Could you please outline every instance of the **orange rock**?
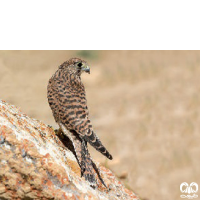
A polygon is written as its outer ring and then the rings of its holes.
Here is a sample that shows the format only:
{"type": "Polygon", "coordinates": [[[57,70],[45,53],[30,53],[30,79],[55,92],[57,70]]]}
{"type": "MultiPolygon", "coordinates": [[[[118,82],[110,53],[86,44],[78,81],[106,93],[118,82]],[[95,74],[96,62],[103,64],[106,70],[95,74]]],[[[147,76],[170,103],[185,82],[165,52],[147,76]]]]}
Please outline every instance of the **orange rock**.
{"type": "Polygon", "coordinates": [[[111,171],[102,166],[99,165],[100,173],[109,189],[104,187],[99,180],[97,189],[93,189],[85,179],[80,177],[80,168],[73,153],[66,148],[55,134],[52,128],[37,120],[29,118],[28,116],[22,113],[18,108],[0,100],[0,199],[23,199],[27,198],[34,199],[56,199],[60,200],[69,199],[92,199],[90,200],[99,199],[139,199],[134,193],[124,187],[117,179],[111,171]]]}

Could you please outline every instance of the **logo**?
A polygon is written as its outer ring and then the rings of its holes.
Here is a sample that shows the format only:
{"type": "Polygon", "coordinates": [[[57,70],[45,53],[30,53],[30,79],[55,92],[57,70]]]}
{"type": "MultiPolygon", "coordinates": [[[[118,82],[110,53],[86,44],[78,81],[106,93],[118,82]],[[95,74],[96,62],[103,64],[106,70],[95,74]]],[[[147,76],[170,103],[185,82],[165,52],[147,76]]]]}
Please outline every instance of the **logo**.
{"type": "Polygon", "coordinates": [[[192,182],[189,186],[188,183],[184,182],[183,183],[182,182],[180,186],[180,190],[182,193],[186,193],[188,195],[183,194],[179,196],[182,198],[186,198],[191,199],[196,198],[199,196],[194,193],[197,193],[198,189],[198,184],[194,182],[192,182]]]}

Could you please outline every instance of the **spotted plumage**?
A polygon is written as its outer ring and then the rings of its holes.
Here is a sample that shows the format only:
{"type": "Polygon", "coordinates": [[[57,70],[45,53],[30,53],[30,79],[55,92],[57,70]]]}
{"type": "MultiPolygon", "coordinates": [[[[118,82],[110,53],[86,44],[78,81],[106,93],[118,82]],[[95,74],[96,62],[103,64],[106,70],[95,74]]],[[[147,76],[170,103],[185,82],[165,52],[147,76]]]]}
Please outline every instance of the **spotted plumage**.
{"type": "MultiPolygon", "coordinates": [[[[96,182],[93,168],[94,166],[89,154],[87,146],[87,141],[97,150],[107,157],[107,158],[112,159],[112,157],[103,145],[97,136],[94,132],[89,116],[85,91],[84,85],[81,81],[81,73],[85,72],[90,73],[90,69],[85,61],[78,58],[73,58],[60,65],[58,69],[49,81],[48,88],[48,101],[53,113],[55,120],[59,125],[60,129],[63,133],[67,135],[72,142],[76,153],[76,157],[79,164],[81,168],[81,174],[84,175],[85,179],[89,181],[91,185],[95,186],[96,182]]],[[[102,183],[104,181],[101,179],[102,183]]]]}

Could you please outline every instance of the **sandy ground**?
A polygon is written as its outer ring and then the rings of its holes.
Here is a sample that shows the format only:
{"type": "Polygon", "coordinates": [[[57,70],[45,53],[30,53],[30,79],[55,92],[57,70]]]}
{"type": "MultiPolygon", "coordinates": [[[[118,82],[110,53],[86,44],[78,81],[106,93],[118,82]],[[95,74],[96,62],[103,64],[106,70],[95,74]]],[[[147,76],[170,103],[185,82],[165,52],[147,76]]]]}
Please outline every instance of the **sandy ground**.
{"type": "Polygon", "coordinates": [[[127,187],[131,188],[135,192],[143,199],[157,199],[161,200],[180,199],[181,193],[179,187],[182,182],[195,182],[200,185],[200,51],[86,51],[0,51],[0,98],[18,106],[31,117],[36,118],[56,127],[52,114],[47,102],[46,91],[48,80],[60,64],[71,57],[81,57],[88,61],[91,67],[91,75],[84,74],[82,78],[86,88],[90,117],[96,132],[114,157],[114,161],[109,161],[92,148],[90,148],[92,156],[104,165],[108,167],[118,175],[127,187]]]}

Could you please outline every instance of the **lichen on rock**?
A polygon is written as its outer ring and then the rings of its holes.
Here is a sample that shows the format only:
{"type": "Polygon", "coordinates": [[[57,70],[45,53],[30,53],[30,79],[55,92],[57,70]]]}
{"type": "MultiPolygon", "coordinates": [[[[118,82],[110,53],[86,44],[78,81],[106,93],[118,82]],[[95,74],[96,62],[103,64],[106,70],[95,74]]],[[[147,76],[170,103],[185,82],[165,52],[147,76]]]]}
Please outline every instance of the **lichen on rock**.
{"type": "Polygon", "coordinates": [[[79,166],[74,155],[63,143],[55,133],[53,129],[40,121],[29,117],[21,112],[17,107],[9,104],[4,101],[0,100],[0,199],[59,199],[57,200],[69,199],[139,199],[134,193],[124,187],[122,183],[117,179],[111,171],[95,162],[99,170],[101,176],[104,180],[108,188],[105,188],[99,180],[98,183],[98,187],[94,189],[82,178],[79,166]]]}

